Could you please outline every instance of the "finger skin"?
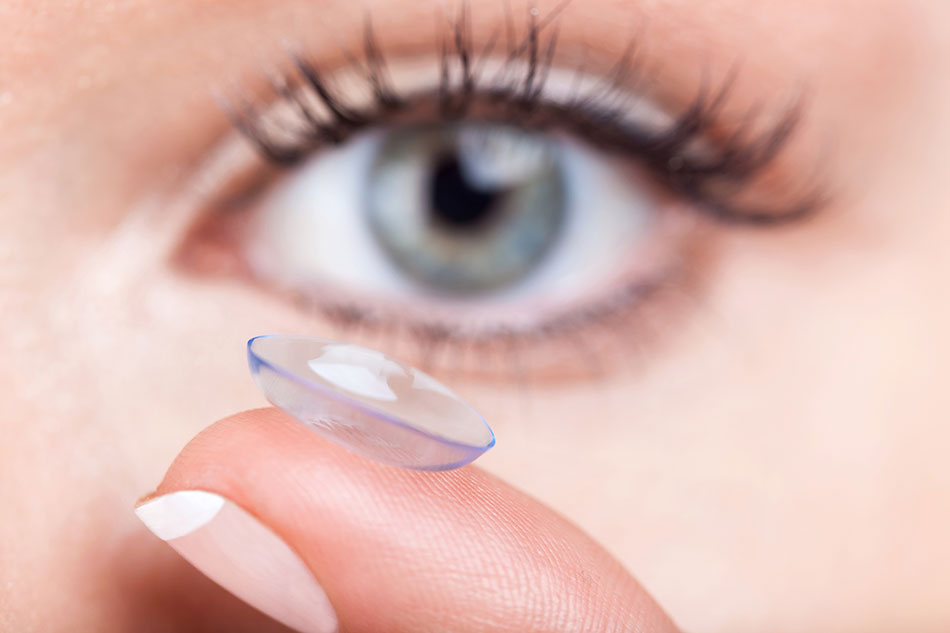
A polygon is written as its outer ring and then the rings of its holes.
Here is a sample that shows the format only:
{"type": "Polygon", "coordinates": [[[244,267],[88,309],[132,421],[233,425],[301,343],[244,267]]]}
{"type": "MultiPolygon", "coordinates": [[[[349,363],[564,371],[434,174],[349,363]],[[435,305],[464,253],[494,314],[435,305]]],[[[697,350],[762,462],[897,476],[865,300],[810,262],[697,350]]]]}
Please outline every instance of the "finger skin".
{"type": "Polygon", "coordinates": [[[608,632],[666,633],[676,630],[668,618],[622,566],[576,527],[546,507],[474,466],[438,473],[412,471],[379,464],[353,454],[328,441],[274,408],[243,412],[216,423],[193,439],[172,465],[155,494],[196,489],[222,494],[258,518],[298,553],[326,591],[345,633],[494,632],[531,633],[608,632]]]}

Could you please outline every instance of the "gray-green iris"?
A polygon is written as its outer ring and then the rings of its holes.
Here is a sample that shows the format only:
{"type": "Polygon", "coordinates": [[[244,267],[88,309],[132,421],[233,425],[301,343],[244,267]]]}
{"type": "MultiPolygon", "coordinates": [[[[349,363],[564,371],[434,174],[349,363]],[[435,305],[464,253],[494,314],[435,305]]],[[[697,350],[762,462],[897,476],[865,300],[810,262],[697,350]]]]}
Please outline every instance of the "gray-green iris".
{"type": "Polygon", "coordinates": [[[515,282],[532,271],[556,242],[565,222],[565,184],[557,158],[547,137],[503,126],[482,124],[462,124],[445,126],[409,128],[390,133],[383,141],[369,172],[365,209],[375,237],[397,266],[411,278],[436,290],[461,294],[496,289],[515,282]]]}

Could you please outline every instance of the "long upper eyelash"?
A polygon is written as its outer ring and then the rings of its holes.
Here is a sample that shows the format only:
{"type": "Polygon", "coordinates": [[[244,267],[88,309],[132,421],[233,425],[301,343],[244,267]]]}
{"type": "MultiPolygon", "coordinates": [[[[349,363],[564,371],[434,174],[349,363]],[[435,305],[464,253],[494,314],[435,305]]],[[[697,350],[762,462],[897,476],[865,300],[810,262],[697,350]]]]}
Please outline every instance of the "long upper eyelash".
{"type": "Polygon", "coordinates": [[[734,70],[714,90],[704,81],[693,100],[664,130],[636,125],[626,118],[636,99],[628,84],[642,73],[636,61],[636,40],[632,40],[596,94],[579,95],[565,103],[551,103],[544,98],[544,88],[554,61],[558,38],[556,18],[571,0],[566,0],[543,17],[530,9],[526,32],[519,41],[508,17],[504,62],[492,81],[483,84],[480,64],[491,55],[498,39],[496,32],[481,51],[474,50],[469,4],[462,1],[457,17],[449,23],[449,35],[440,42],[440,76],[435,94],[401,95],[391,85],[384,56],[368,14],[364,24],[362,60],[347,53],[350,64],[360,72],[372,91],[373,105],[362,110],[346,103],[317,65],[300,56],[293,56],[294,73],[271,78],[278,96],[293,107],[295,119],[278,118],[267,108],[258,108],[245,101],[230,102],[227,112],[235,125],[268,161],[292,166],[323,145],[340,143],[366,127],[384,124],[421,102],[435,100],[438,116],[447,121],[462,120],[479,99],[501,108],[506,122],[533,129],[562,128],[599,147],[633,156],[699,209],[722,222],[761,225],[789,222],[811,214],[826,202],[821,186],[813,186],[784,204],[739,204],[735,199],[738,192],[776,160],[796,130],[803,114],[803,101],[794,104],[772,125],[752,131],[751,124],[741,125],[725,138],[711,143],[710,139],[736,79],[734,70]],[[706,151],[694,152],[697,141],[705,142],[706,151]],[[552,33],[543,41],[548,27],[552,33]]]}

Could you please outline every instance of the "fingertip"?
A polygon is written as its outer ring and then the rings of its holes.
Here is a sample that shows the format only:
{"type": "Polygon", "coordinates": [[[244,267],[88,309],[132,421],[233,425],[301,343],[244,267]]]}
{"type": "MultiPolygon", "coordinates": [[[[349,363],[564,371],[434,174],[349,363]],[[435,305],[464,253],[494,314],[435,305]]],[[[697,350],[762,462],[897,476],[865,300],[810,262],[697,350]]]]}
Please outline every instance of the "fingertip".
{"type": "MultiPolygon", "coordinates": [[[[631,629],[652,632],[673,630],[670,620],[613,558],[572,524],[528,496],[474,466],[443,472],[420,472],[384,465],[348,452],[275,409],[259,409],[230,416],[197,435],[174,461],[156,493],[169,496],[181,491],[205,491],[227,500],[221,507],[240,509],[296,554],[326,599],[342,628],[352,633],[406,630],[549,632],[569,629],[606,631],[631,629]]],[[[274,555],[246,530],[225,529],[221,536],[203,526],[178,540],[200,534],[198,551],[224,549],[258,562],[274,555]],[[243,534],[244,542],[234,541],[230,534],[243,534]]],[[[195,515],[210,514],[208,503],[195,511],[195,515]]],[[[249,563],[231,561],[232,569],[249,563]]],[[[217,514],[206,525],[220,521],[217,514]]],[[[267,583],[281,585],[273,576],[267,583]]]]}

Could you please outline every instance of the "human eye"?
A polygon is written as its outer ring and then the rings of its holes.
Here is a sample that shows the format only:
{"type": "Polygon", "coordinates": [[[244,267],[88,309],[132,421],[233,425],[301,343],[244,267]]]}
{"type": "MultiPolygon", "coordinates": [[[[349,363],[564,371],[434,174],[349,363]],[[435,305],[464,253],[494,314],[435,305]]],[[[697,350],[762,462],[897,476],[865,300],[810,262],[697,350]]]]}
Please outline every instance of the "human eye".
{"type": "Polygon", "coordinates": [[[264,291],[293,299],[297,305],[331,318],[343,328],[384,329],[424,344],[436,343],[483,352],[507,345],[528,365],[543,364],[552,340],[576,340],[595,331],[628,334],[645,308],[660,302],[664,292],[695,277],[697,246],[716,225],[773,226],[807,216],[818,207],[819,196],[776,180],[770,169],[792,135],[802,110],[796,105],[781,107],[769,121],[750,118],[729,127],[722,119],[733,78],[704,83],[680,108],[651,97],[634,41],[608,63],[591,63],[582,46],[560,54],[557,31],[558,13],[525,12],[523,21],[479,37],[465,4],[456,18],[442,22],[444,32],[432,52],[386,52],[378,39],[379,26],[366,22],[362,50],[333,63],[291,52],[287,68],[269,75],[270,95],[253,100],[232,94],[226,106],[238,131],[277,172],[242,203],[212,217],[225,227],[242,275],[264,291]]]}

